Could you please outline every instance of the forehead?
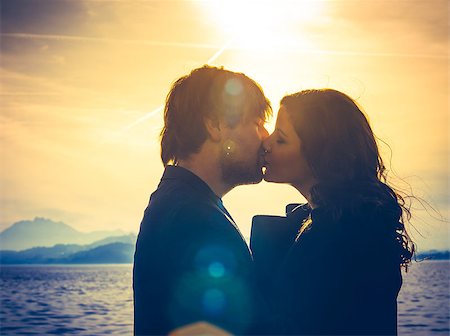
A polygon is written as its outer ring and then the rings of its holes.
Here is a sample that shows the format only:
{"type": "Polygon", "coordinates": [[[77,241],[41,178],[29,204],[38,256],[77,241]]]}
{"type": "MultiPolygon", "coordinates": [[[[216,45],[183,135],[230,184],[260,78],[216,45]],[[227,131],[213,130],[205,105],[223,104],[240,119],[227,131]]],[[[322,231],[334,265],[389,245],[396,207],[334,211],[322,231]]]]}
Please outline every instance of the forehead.
{"type": "Polygon", "coordinates": [[[287,110],[285,106],[281,105],[278,112],[277,116],[277,120],[276,123],[282,125],[291,124],[289,116],[287,110]]]}
{"type": "Polygon", "coordinates": [[[289,113],[287,109],[282,105],[279,110],[278,112],[276,124],[276,128],[280,129],[284,134],[297,136],[297,133],[289,113]]]}
{"type": "Polygon", "coordinates": [[[245,112],[244,119],[244,120],[249,121],[266,121],[266,116],[264,112],[256,108],[250,108],[245,112]]]}
{"type": "Polygon", "coordinates": [[[243,102],[244,114],[244,118],[253,120],[260,119],[266,121],[269,119],[272,114],[270,103],[264,95],[260,88],[256,86],[256,84],[249,81],[246,86],[244,86],[243,94],[244,94],[243,102]]]}
{"type": "MultiPolygon", "coordinates": [[[[231,118],[236,120],[236,122],[242,122],[244,123],[257,120],[261,120],[265,121],[271,116],[271,110],[270,103],[259,88],[248,79],[236,78],[231,78],[226,81],[220,91],[219,101],[222,101],[222,106],[218,106],[225,118],[231,118]]],[[[212,100],[214,105],[217,100],[213,94],[212,100]]],[[[216,95],[219,92],[213,91],[216,95]]]]}
{"type": "Polygon", "coordinates": [[[258,121],[259,122],[267,122],[271,115],[268,111],[268,107],[253,103],[248,103],[243,106],[241,122],[245,123],[258,121]]]}

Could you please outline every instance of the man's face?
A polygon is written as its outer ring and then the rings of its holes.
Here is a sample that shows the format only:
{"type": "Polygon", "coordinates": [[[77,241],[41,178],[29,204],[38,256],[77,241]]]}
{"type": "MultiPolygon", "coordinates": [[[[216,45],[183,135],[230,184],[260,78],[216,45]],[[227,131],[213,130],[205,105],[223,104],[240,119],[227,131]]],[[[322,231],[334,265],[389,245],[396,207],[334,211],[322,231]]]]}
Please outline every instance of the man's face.
{"type": "Polygon", "coordinates": [[[243,120],[233,128],[226,127],[225,137],[222,143],[222,155],[221,164],[223,181],[233,187],[238,185],[259,183],[263,177],[262,167],[264,163],[262,147],[262,141],[268,136],[268,132],[264,126],[264,120],[258,117],[243,120]]]}

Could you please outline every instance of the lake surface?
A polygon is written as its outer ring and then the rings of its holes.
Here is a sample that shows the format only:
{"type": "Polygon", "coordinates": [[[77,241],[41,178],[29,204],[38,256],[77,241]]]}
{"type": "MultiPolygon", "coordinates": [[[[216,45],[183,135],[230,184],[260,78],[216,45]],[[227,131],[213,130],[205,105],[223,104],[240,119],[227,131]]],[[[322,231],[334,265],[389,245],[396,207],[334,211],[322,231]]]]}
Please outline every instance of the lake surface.
{"type": "MultiPolygon", "coordinates": [[[[132,286],[132,265],[126,265],[51,265],[34,266],[0,266],[0,335],[33,334],[37,335],[52,334],[107,335],[132,335],[133,315],[132,286]]],[[[404,274],[404,283],[398,299],[398,327],[399,335],[450,335],[450,261],[425,261],[420,263],[413,263],[408,273],[404,274]]]]}

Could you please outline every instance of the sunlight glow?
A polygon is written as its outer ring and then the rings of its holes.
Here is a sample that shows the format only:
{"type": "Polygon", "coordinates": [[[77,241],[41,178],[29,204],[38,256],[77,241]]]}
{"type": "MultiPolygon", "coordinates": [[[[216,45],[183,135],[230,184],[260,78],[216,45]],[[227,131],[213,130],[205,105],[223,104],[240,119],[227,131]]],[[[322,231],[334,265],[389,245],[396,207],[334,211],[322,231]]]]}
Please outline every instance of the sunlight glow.
{"type": "Polygon", "coordinates": [[[228,34],[236,41],[237,47],[242,48],[256,49],[265,48],[275,48],[281,46],[288,46],[299,43],[299,30],[302,30],[302,26],[317,21],[322,11],[324,1],[300,0],[296,1],[288,0],[274,0],[266,1],[244,0],[212,0],[204,3],[208,15],[211,15],[213,20],[228,34]],[[293,36],[296,36],[294,41],[293,36]]]}

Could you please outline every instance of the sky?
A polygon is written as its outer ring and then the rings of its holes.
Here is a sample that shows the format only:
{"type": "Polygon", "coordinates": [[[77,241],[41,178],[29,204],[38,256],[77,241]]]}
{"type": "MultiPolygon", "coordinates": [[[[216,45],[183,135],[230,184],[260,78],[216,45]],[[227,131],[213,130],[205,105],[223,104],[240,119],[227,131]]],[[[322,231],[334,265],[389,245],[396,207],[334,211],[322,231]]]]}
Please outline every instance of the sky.
{"type": "MultiPolygon", "coordinates": [[[[449,9],[447,0],[301,0],[293,1],[207,0],[201,1],[173,0],[1,0],[0,81],[0,231],[20,220],[42,217],[64,222],[81,231],[121,229],[126,232],[137,232],[151,193],[157,188],[163,169],[159,154],[159,135],[162,125],[161,107],[172,83],[196,67],[209,64],[244,73],[260,83],[276,112],[283,95],[309,88],[333,88],[347,93],[363,107],[380,142],[381,151],[390,169],[393,184],[425,200],[430,206],[412,202],[413,218],[409,230],[419,250],[450,249],[449,203],[449,9]]],[[[263,183],[257,185],[236,187],[222,199],[244,235],[249,237],[252,216],[256,214],[283,214],[285,204],[306,202],[291,186],[263,183]]],[[[273,131],[274,117],[267,127],[273,131]]]]}

